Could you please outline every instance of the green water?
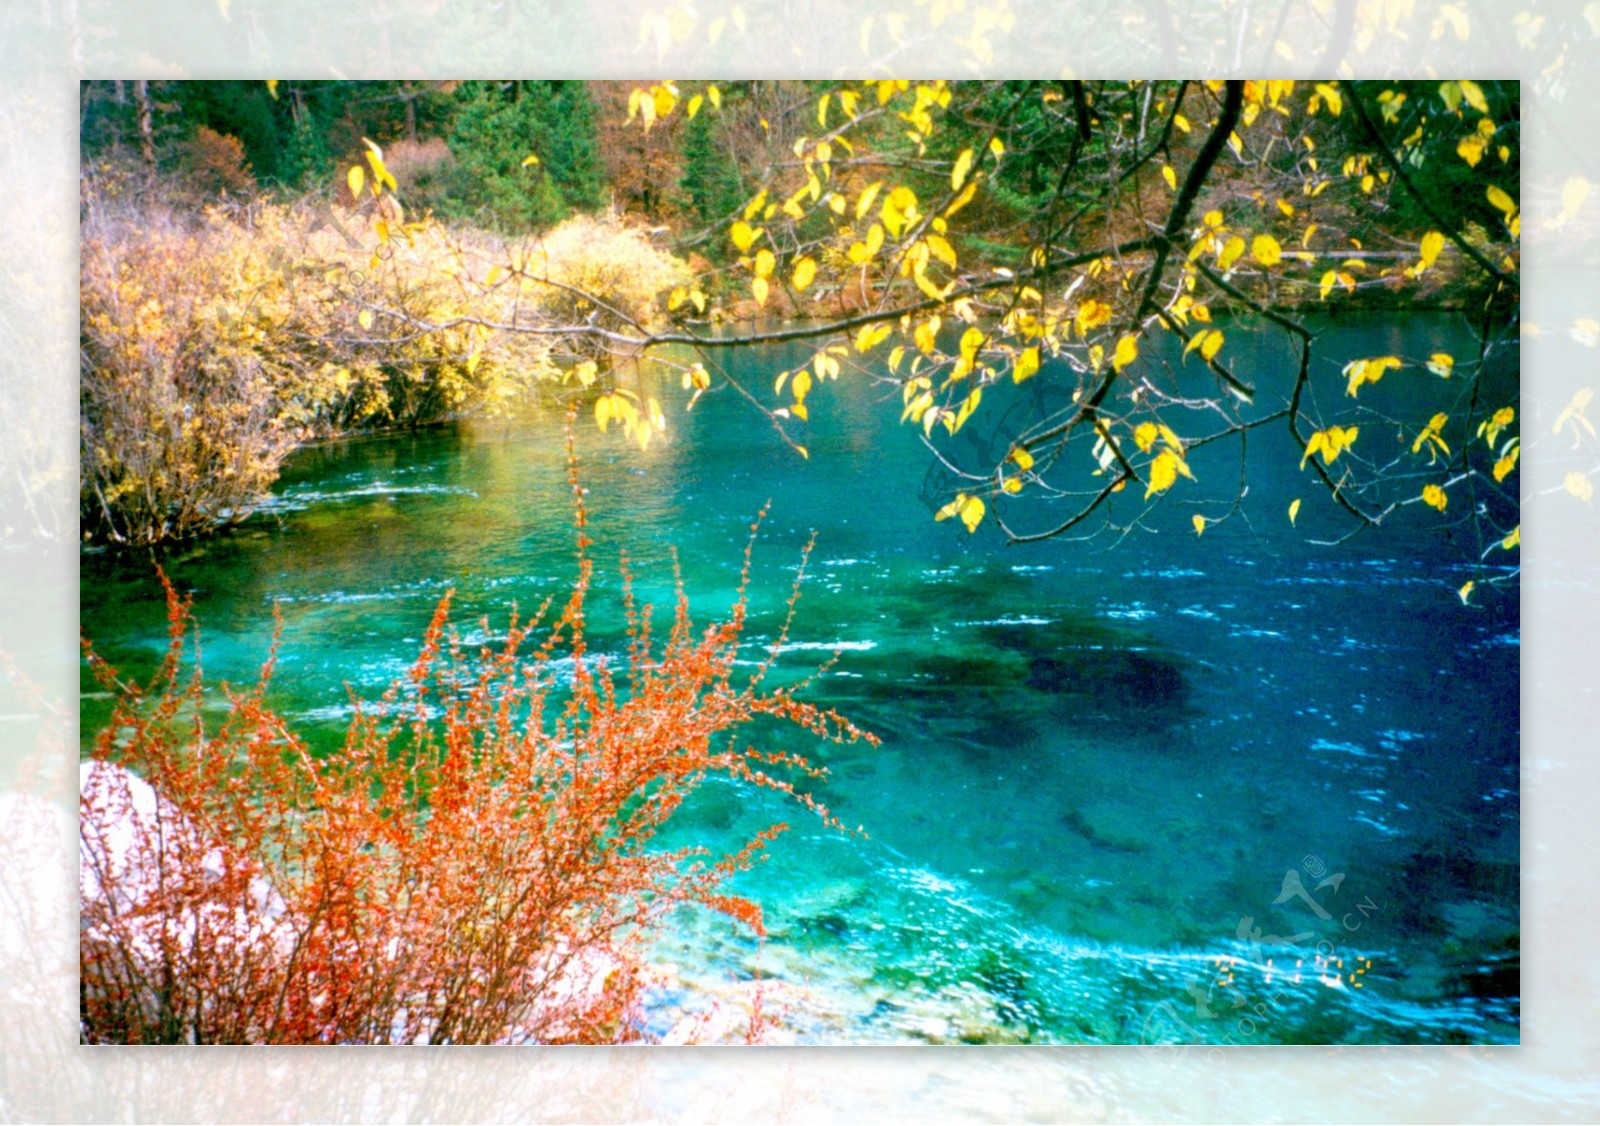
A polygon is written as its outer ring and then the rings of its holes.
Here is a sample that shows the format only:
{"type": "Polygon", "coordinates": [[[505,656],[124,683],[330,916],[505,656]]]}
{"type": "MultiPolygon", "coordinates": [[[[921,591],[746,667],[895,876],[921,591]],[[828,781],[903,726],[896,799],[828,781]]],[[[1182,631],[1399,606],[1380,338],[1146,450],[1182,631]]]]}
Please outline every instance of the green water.
{"type": "MultiPolygon", "coordinates": [[[[707,396],[686,416],[673,381],[659,383],[673,433],[643,453],[585,426],[578,441],[602,595],[616,591],[622,547],[646,596],[667,604],[675,550],[697,616],[708,621],[731,604],[750,522],[769,501],[752,568],[751,660],[777,633],[806,540],[818,533],[780,669],[798,678],[839,654],[808,694],[882,736],[881,747],[831,747],[779,732],[775,746],[807,752],[831,772],[813,792],[861,835],[833,832],[777,797],[714,781],[672,828],[672,841],[731,845],[777,818],[794,826],[738,887],[764,904],[772,936],[760,947],[725,919],[686,914],[655,951],[671,981],[652,998],[652,1031],[766,974],[792,1034],[809,1041],[1258,1042],[1514,1042],[1518,1036],[1518,612],[1515,582],[1491,590],[1465,550],[1420,514],[1328,549],[1305,541],[1346,529],[1274,427],[1252,436],[1243,514],[1195,536],[1182,505],[1119,543],[1055,541],[1007,548],[990,527],[973,536],[931,514],[950,495],[886,389],[858,376],[814,391],[804,461],[778,442],[767,421],[731,393],[707,396]],[[1453,591],[1470,576],[1483,592],[1465,607],[1453,591]],[[1295,496],[1304,498],[1297,529],[1284,516],[1295,496]]],[[[413,658],[434,603],[449,588],[466,638],[566,589],[574,567],[560,418],[537,416],[308,449],[291,461],[269,506],[236,531],[160,557],[180,588],[194,592],[208,676],[249,681],[266,651],[276,604],[283,622],[278,708],[332,739],[350,715],[346,684],[372,697],[413,658]]],[[[82,626],[112,662],[136,670],[163,646],[162,609],[149,558],[89,551],[82,560],[82,626]]],[[[1339,363],[1352,356],[1476,351],[1454,321],[1417,317],[1331,326],[1318,386],[1337,401],[1339,363]]],[[[1412,417],[1455,406],[1461,388],[1392,375],[1362,401],[1412,417]]],[[[1240,471],[1238,449],[1194,451],[1191,499],[1231,496],[1240,471]]],[[[729,356],[729,372],[758,391],[805,353],[772,349],[729,356]]],[[[999,435],[974,423],[953,456],[979,459],[1030,400],[994,403],[999,435]]],[[[1254,355],[1263,411],[1292,366],[1265,338],[1254,355]]],[[[615,618],[599,614],[594,645],[622,649],[615,618]]],[[[1017,505],[1011,515],[1033,528],[1060,516],[1017,505]]],[[[1515,368],[1496,373],[1500,396],[1516,397],[1515,368]]],[[[85,698],[84,731],[91,734],[104,701],[85,698]]],[[[1051,395],[1048,370],[1025,393],[1051,395]]]]}

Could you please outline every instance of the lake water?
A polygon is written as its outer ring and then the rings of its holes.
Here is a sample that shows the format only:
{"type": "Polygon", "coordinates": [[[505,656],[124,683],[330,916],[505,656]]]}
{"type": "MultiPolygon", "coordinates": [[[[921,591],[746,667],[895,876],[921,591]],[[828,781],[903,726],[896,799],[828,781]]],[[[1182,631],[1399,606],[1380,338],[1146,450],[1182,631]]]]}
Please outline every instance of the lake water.
{"type": "MultiPolygon", "coordinates": [[[[1193,451],[1194,475],[1150,524],[1124,537],[1006,546],[997,532],[932,519],[950,492],[888,389],[858,375],[813,391],[803,461],[734,393],[706,395],[687,416],[675,380],[659,383],[672,433],[643,452],[584,424],[578,441],[599,573],[597,606],[618,588],[617,551],[626,548],[643,591],[666,604],[675,548],[697,619],[711,621],[731,604],[750,521],[769,500],[752,570],[751,659],[777,631],[806,539],[818,533],[780,669],[799,677],[839,654],[808,695],[882,736],[881,747],[819,745],[791,732],[775,738],[830,768],[815,795],[864,835],[835,833],[779,797],[713,781],[672,827],[672,841],[732,845],[777,818],[794,826],[736,888],[764,904],[771,934],[761,945],[724,918],[685,914],[654,951],[669,980],[651,998],[653,1032],[715,999],[736,1000],[762,974],[791,1034],[802,1041],[1386,1043],[1516,1042],[1519,1017],[1518,585],[1502,558],[1481,564],[1463,529],[1418,506],[1333,548],[1309,543],[1350,528],[1275,425],[1252,433],[1240,513],[1196,537],[1189,516],[1226,513],[1241,474],[1236,444],[1193,451]],[[1478,583],[1468,605],[1455,592],[1469,577],[1478,583]]],[[[249,682],[267,649],[276,604],[285,622],[275,697],[280,710],[333,740],[350,714],[345,683],[372,698],[411,661],[436,600],[453,588],[459,629],[564,592],[574,567],[560,415],[551,414],[329,445],[295,455],[267,507],[237,530],[159,556],[180,589],[193,591],[209,677],[249,682]]],[[[163,607],[149,556],[88,551],[82,559],[82,629],[111,661],[133,672],[164,646],[163,607]]],[[[1355,356],[1477,352],[1457,321],[1417,317],[1329,326],[1314,386],[1330,409],[1343,401],[1339,364],[1355,356]]],[[[1463,386],[1409,368],[1362,392],[1362,405],[1412,420],[1463,407],[1463,386]]],[[[1268,410],[1294,369],[1280,345],[1231,333],[1268,410]]],[[[771,348],[721,357],[758,396],[806,350],[771,348]]],[[[1385,460],[1408,451],[1411,436],[1366,419],[1356,452],[1385,460]]],[[[1052,393],[1049,370],[986,416],[1007,422],[1052,393]]],[[[998,425],[979,412],[954,454],[976,460],[998,425]]],[[[1007,516],[1031,530],[1066,514],[1022,497],[1007,516]]],[[[1496,403],[1517,401],[1514,362],[1485,379],[1496,403]]],[[[621,646],[601,614],[593,644],[621,646]]],[[[86,741],[105,704],[84,700],[86,741]]],[[[1452,519],[1471,505],[1453,493],[1452,519]]]]}

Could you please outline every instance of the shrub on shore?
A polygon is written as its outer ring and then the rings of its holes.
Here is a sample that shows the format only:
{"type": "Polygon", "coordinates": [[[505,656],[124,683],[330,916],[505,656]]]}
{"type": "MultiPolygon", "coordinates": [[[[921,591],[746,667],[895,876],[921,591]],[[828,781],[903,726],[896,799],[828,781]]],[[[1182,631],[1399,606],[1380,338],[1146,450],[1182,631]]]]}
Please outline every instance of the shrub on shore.
{"type": "Polygon", "coordinates": [[[86,538],[138,544],[180,539],[245,517],[271,486],[286,455],[304,441],[365,428],[420,425],[471,412],[503,412],[560,378],[561,366],[605,356],[605,339],[579,336],[558,349],[551,335],[513,330],[582,323],[603,331],[651,321],[658,294],[680,277],[682,265],[618,222],[579,217],[509,254],[504,239],[408,219],[391,196],[365,199],[357,208],[319,202],[212,205],[197,217],[157,203],[100,198],[92,181],[85,193],[80,282],[80,517],[86,538]],[[512,257],[526,265],[510,275],[487,264],[512,257]],[[603,298],[605,309],[574,293],[576,287],[603,298]]]}
{"type": "Polygon", "coordinates": [[[667,914],[686,902],[713,908],[762,934],[760,906],[725,892],[724,881],[753,862],[786,825],[773,824],[727,855],[652,847],[656,834],[695,788],[715,774],[786,793],[831,825],[836,821],[796,785],[822,773],[801,755],[741,745],[738,729],[759,715],[790,722],[828,741],[873,739],[843,718],[763,683],[782,637],[752,674],[734,677],[746,611],[749,547],[738,596],[725,621],[697,629],[680,582],[667,637],[652,635],[652,610],[625,594],[629,641],[625,666],[586,649],[585,625],[592,568],[578,508],[578,574],[564,604],[508,626],[496,648],[468,654],[448,627],[448,596],[436,610],[416,661],[377,704],[359,703],[338,753],[319,757],[266,700],[272,660],[248,692],[224,688],[229,714],[214,730],[206,723],[190,606],[167,584],[170,638],[165,660],[146,686],[129,684],[84,645],[93,672],[117,702],[96,742],[81,802],[81,1035],[90,1042],[394,1043],[609,1042],[641,1038],[642,945],[667,914]]]}

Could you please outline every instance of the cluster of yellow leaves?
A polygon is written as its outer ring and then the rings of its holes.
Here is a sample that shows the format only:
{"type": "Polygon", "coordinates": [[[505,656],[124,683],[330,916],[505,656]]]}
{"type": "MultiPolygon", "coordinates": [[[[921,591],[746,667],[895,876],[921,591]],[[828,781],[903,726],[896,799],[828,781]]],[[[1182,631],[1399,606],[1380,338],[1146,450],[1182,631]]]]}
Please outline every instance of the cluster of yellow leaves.
{"type": "Polygon", "coordinates": [[[1578,390],[1558,415],[1552,427],[1552,434],[1560,435],[1564,428],[1571,427],[1575,445],[1580,439],[1580,429],[1588,434],[1590,438],[1596,437],[1596,430],[1593,424],[1586,416],[1586,408],[1594,396],[1593,388],[1583,387],[1578,390]]]}
{"type": "Polygon", "coordinates": [[[1218,329],[1205,329],[1193,335],[1184,350],[1184,357],[1197,350],[1207,362],[1214,360],[1224,343],[1224,334],[1218,329]]]}
{"type": "Polygon", "coordinates": [[[970,533],[975,532],[980,524],[986,511],[985,503],[981,498],[964,493],[958,493],[954,499],[936,513],[935,520],[941,521],[958,515],[970,533]]]}
{"type": "Polygon", "coordinates": [[[1442,430],[1449,420],[1445,413],[1436,413],[1414,441],[1411,448],[1412,453],[1419,453],[1425,446],[1428,450],[1431,465],[1436,463],[1439,454],[1449,457],[1450,449],[1442,437],[1442,430]]]}
{"type": "Polygon", "coordinates": [[[596,423],[601,431],[605,432],[613,421],[621,425],[626,436],[631,440],[637,442],[641,450],[647,449],[652,439],[666,432],[666,422],[659,402],[653,397],[642,397],[624,387],[596,397],[594,408],[596,423]]]}
{"type": "Polygon", "coordinates": [[[1355,426],[1345,427],[1336,425],[1314,432],[1307,441],[1300,465],[1303,470],[1307,460],[1316,454],[1321,454],[1325,465],[1331,466],[1344,451],[1352,447],[1359,434],[1359,427],[1355,426]]]}
{"type": "MultiPolygon", "coordinates": [[[[1493,451],[1500,436],[1515,420],[1515,409],[1509,405],[1499,409],[1479,426],[1478,435],[1493,451]]],[[[1514,471],[1520,458],[1520,437],[1511,437],[1497,451],[1497,459],[1492,470],[1495,481],[1501,482],[1514,471]]]]}
{"type": "Polygon", "coordinates": [[[1347,394],[1354,397],[1362,385],[1378,383],[1387,371],[1396,370],[1403,366],[1403,362],[1396,356],[1385,356],[1376,358],[1355,360],[1346,364],[1342,370],[1347,379],[1347,394]]]}
{"type": "Polygon", "coordinates": [[[1186,461],[1185,448],[1181,440],[1166,424],[1146,421],[1135,427],[1133,435],[1135,444],[1142,453],[1150,454],[1155,451],[1147,466],[1147,485],[1145,500],[1171,489],[1180,476],[1193,480],[1193,475],[1186,461]],[[1158,441],[1161,448],[1156,450],[1158,441]]]}
{"type": "MultiPolygon", "coordinates": [[[[635,89],[630,93],[628,121],[640,119],[645,130],[649,131],[657,120],[664,118],[671,114],[679,99],[679,92],[676,84],[669,81],[659,83],[647,89],[635,89]]],[[[718,95],[713,97],[714,102],[721,99],[718,95]]]]}

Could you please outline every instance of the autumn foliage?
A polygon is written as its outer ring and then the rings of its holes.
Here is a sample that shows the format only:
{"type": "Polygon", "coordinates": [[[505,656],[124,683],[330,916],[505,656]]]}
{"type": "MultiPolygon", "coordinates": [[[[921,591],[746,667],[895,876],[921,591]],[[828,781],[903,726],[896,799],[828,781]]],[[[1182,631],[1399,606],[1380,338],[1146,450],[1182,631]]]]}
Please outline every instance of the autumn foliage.
{"type": "Polygon", "coordinates": [[[267,492],[287,454],[305,441],[366,428],[420,425],[472,412],[503,413],[561,380],[561,365],[606,354],[604,337],[580,334],[558,349],[542,328],[584,320],[594,332],[637,329],[654,321],[658,293],[681,279],[683,267],[634,228],[611,220],[576,217],[540,238],[516,241],[412,218],[390,194],[329,203],[214,205],[199,216],[117,194],[112,174],[98,172],[86,179],[80,277],[80,515],[86,536],[121,543],[151,543],[190,536],[244,518],[267,492]]]}
{"type": "Polygon", "coordinates": [[[116,696],[112,717],[96,738],[81,801],[81,1029],[88,1042],[408,1043],[611,1042],[642,1038],[638,1007],[648,979],[641,951],[653,927],[682,904],[706,905],[761,933],[760,906],[726,892],[725,880],[750,865],[786,826],[775,823],[727,855],[653,845],[656,834],[696,788],[715,774],[786,793],[831,825],[834,819],[795,784],[822,773],[800,755],[742,745],[738,729],[753,717],[777,717],[828,740],[872,739],[840,716],[796,700],[793,688],[764,685],[777,642],[749,675],[734,675],[746,613],[749,547],[738,597],[725,620],[697,629],[680,581],[667,636],[654,636],[651,610],[625,584],[626,658],[590,652],[585,633],[592,567],[578,507],[578,574],[564,604],[547,603],[530,621],[511,620],[494,648],[468,653],[448,625],[449,596],[436,609],[417,660],[377,703],[359,702],[338,752],[318,755],[267,702],[272,660],[248,692],[223,687],[228,715],[215,727],[202,714],[206,694],[191,607],[167,584],[171,639],[163,663],[145,686],[129,684],[84,645],[96,678],[116,696]]]}

